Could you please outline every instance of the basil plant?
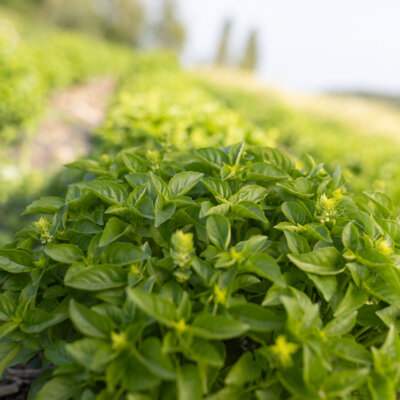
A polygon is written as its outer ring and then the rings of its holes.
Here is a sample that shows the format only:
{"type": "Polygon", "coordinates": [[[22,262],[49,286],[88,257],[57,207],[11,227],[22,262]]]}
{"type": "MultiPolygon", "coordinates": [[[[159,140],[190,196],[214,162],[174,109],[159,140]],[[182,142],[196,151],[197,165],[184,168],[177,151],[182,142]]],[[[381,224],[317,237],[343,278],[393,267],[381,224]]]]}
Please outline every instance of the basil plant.
{"type": "Polygon", "coordinates": [[[394,400],[399,389],[400,357],[400,296],[399,253],[400,227],[391,201],[385,194],[369,192],[355,196],[347,192],[339,168],[331,175],[309,157],[300,164],[278,149],[238,144],[223,148],[210,147],[182,152],[160,146],[150,151],[143,148],[125,149],[114,157],[77,161],[70,166],[82,170],[82,180],[69,186],[65,198],[43,197],[29,205],[24,214],[38,214],[37,221],[17,234],[14,242],[0,250],[0,369],[4,376],[7,367],[28,362],[43,369],[30,390],[29,399],[46,400],[82,399],[87,400],[180,400],[351,399],[394,400]]]}

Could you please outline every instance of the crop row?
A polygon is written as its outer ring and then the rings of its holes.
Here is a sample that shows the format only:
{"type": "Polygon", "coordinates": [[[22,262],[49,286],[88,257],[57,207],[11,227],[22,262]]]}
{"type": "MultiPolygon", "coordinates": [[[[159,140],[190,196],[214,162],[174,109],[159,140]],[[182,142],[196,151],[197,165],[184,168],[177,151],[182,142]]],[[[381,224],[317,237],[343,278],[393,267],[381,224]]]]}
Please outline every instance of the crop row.
{"type": "Polygon", "coordinates": [[[0,250],[0,338],[0,369],[26,362],[32,367],[39,365],[44,369],[32,386],[29,399],[201,400],[330,399],[394,400],[399,389],[400,352],[397,317],[400,312],[399,240],[400,230],[392,200],[383,193],[369,191],[357,196],[348,191],[338,168],[331,174],[309,157],[301,163],[280,149],[254,145],[268,139],[254,124],[223,104],[164,59],[164,69],[156,66],[153,59],[143,58],[117,93],[103,127],[98,130],[92,159],[78,160],[70,165],[83,173],[68,186],[65,196],[40,198],[27,207],[25,214],[41,216],[17,234],[14,241],[0,250]]]}
{"type": "Polygon", "coordinates": [[[3,144],[20,140],[26,132],[42,113],[49,93],[55,89],[80,82],[90,77],[102,74],[108,74],[120,76],[128,67],[132,61],[132,52],[126,48],[108,44],[96,39],[61,31],[47,32],[46,36],[38,35],[31,39],[20,38],[14,30],[10,28],[1,33],[0,40],[0,136],[3,144]]]}
{"type": "MultiPolygon", "coordinates": [[[[316,400],[327,399],[394,400],[400,389],[400,341],[399,337],[400,293],[399,255],[400,229],[393,201],[382,192],[353,193],[347,189],[339,168],[329,171],[306,155],[301,162],[281,149],[265,146],[283,138],[269,134],[279,120],[274,113],[262,115],[255,103],[246,112],[241,97],[234,106],[185,75],[170,57],[137,55],[111,106],[103,126],[96,131],[92,158],[74,161],[69,167],[79,171],[59,194],[37,199],[27,207],[24,214],[38,216],[33,224],[27,224],[9,244],[0,249],[0,373],[5,379],[7,367],[23,363],[42,372],[31,386],[29,400],[148,400],[152,399],[171,400],[316,400]],[[261,124],[262,118],[270,119],[276,123],[261,124]]],[[[53,68],[44,63],[41,74],[51,80],[53,68]]],[[[53,76],[54,87],[73,81],[53,76]]],[[[74,44],[69,58],[78,57],[80,43],[74,44]]],[[[285,145],[300,153],[297,142],[285,141],[285,145]]],[[[83,66],[76,79],[88,77],[83,66]]]]}
{"type": "Polygon", "coordinates": [[[213,146],[230,144],[243,140],[251,142],[261,142],[265,136],[235,111],[230,109],[197,85],[178,68],[167,68],[163,67],[158,69],[135,74],[123,84],[116,96],[114,102],[109,111],[104,125],[97,132],[97,137],[103,140],[107,149],[111,147],[118,149],[131,145],[150,144],[155,141],[162,141],[167,146],[171,145],[181,149],[185,149],[207,145],[213,146]]]}
{"type": "Polygon", "coordinates": [[[184,152],[155,146],[125,149],[115,157],[76,163],[86,171],[85,179],[71,184],[65,198],[49,197],[36,200],[26,210],[26,214],[42,214],[41,218],[20,232],[13,243],[0,250],[1,287],[0,302],[2,367],[37,359],[45,369],[32,387],[31,398],[40,399],[168,399],[191,400],[210,399],[344,399],[395,399],[400,367],[400,343],[395,322],[400,308],[400,283],[397,244],[400,230],[391,201],[385,195],[371,192],[357,199],[345,191],[340,173],[329,175],[318,166],[296,169],[290,156],[277,149],[239,144],[221,150],[213,146],[184,152]]]}
{"type": "MultiPolygon", "coordinates": [[[[47,184],[39,172],[26,167],[27,163],[23,158],[29,154],[29,147],[37,127],[44,113],[49,96],[53,92],[84,81],[95,76],[112,76],[117,82],[128,72],[132,74],[136,68],[146,68],[149,72],[159,61],[175,65],[175,59],[161,56],[142,55],[127,47],[110,43],[91,37],[66,31],[45,29],[31,26],[25,21],[14,24],[4,17],[0,19],[0,194],[0,203],[2,207],[9,201],[18,205],[18,197],[23,198],[40,190],[47,184]]],[[[3,218],[2,229],[6,226],[12,217],[3,218]]]]}
{"type": "Polygon", "coordinates": [[[303,111],[298,111],[273,96],[261,91],[256,92],[242,88],[233,88],[226,85],[217,85],[202,82],[206,89],[220,101],[237,112],[251,122],[259,129],[264,130],[270,136],[275,139],[277,144],[291,150],[296,154],[300,155],[305,152],[311,154],[315,159],[324,161],[326,167],[332,170],[338,165],[342,167],[351,187],[358,192],[372,187],[378,190],[382,190],[392,196],[396,204],[400,204],[400,189],[397,183],[400,178],[400,146],[398,142],[383,135],[376,135],[359,133],[354,127],[335,119],[308,114],[303,111]]]}

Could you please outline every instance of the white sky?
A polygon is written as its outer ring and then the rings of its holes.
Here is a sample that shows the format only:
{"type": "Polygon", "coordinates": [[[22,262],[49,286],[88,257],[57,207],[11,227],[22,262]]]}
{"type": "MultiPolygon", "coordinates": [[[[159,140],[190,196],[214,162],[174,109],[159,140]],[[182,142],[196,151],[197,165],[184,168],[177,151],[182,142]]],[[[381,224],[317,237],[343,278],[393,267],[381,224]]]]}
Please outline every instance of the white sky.
{"type": "Polygon", "coordinates": [[[231,43],[232,55],[237,57],[242,50],[249,30],[256,27],[259,31],[259,50],[260,54],[259,73],[264,79],[278,85],[292,89],[314,91],[334,89],[357,89],[396,93],[400,93],[400,0],[177,0],[179,11],[186,23],[188,36],[183,58],[184,62],[191,64],[208,62],[213,59],[224,20],[230,17],[234,22],[231,43]]]}

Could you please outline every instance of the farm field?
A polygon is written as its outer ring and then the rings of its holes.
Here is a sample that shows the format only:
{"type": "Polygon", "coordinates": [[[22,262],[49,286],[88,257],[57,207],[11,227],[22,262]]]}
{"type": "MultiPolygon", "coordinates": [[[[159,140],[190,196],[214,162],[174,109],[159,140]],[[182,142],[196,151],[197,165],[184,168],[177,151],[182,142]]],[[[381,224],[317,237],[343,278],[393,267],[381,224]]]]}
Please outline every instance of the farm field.
{"type": "Polygon", "coordinates": [[[332,170],[339,164],[351,187],[358,192],[365,190],[367,187],[386,192],[399,204],[400,194],[397,183],[400,171],[399,164],[400,137],[398,133],[400,124],[400,107],[354,96],[324,95],[307,95],[292,93],[274,88],[263,88],[263,84],[246,75],[212,69],[211,73],[201,72],[197,74],[205,85],[218,99],[255,124],[255,126],[269,133],[275,143],[298,155],[307,152],[319,162],[323,161],[326,167],[332,170]]]}
{"type": "Polygon", "coordinates": [[[4,12],[0,20],[0,242],[0,398],[38,400],[233,400],[395,400],[400,392],[400,252],[399,204],[400,142],[396,135],[400,110],[371,100],[325,96],[315,98],[263,88],[256,80],[230,71],[185,72],[174,55],[162,51],[150,53],[59,28],[33,27],[26,20],[4,12]],[[67,159],[57,155],[62,146],[67,146],[67,159]],[[91,122],[81,126],[75,116],[91,122]]]}

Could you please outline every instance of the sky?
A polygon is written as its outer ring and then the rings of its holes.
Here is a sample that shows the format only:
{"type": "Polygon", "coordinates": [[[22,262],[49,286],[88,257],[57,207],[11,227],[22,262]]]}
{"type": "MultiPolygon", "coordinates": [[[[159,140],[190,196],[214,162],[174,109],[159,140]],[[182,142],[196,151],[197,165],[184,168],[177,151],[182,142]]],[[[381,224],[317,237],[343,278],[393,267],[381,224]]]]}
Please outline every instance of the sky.
{"type": "Polygon", "coordinates": [[[231,54],[233,62],[239,58],[250,30],[254,28],[259,30],[259,47],[260,59],[258,67],[258,75],[266,82],[292,90],[317,92],[331,90],[355,90],[372,91],[391,94],[400,94],[400,0],[177,0],[179,11],[187,26],[187,39],[182,59],[189,66],[209,63],[213,60],[224,21],[229,17],[233,22],[233,30],[231,40],[231,54]]]}

